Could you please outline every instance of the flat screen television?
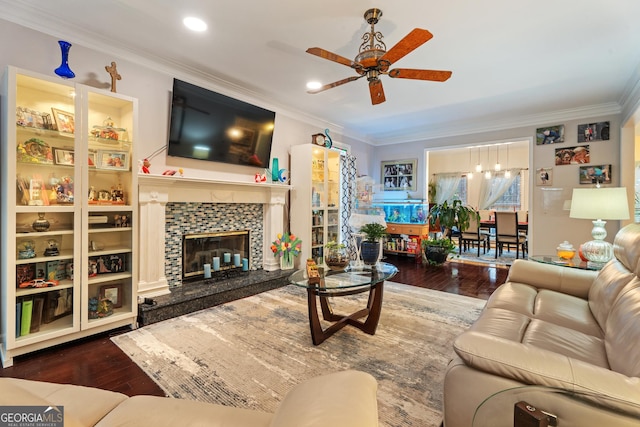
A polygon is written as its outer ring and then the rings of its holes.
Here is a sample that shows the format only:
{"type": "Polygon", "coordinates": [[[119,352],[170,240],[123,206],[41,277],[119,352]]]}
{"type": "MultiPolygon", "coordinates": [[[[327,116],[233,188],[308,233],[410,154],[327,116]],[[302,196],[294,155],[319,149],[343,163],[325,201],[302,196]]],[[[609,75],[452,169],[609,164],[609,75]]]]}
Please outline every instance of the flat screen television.
{"type": "Polygon", "coordinates": [[[167,153],[171,156],[250,166],[269,167],[275,116],[273,112],[174,78],[170,117],[169,139],[167,153]]]}

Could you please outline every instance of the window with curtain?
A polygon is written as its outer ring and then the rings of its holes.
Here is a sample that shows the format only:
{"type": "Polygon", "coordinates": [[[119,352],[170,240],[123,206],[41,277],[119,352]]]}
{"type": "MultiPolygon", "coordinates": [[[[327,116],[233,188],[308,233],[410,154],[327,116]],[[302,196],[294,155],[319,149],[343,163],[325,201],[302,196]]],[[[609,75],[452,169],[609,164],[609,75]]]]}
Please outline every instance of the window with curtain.
{"type": "Polygon", "coordinates": [[[521,176],[519,173],[515,178],[511,184],[501,196],[490,206],[489,210],[508,211],[516,211],[521,209],[521,176]]]}
{"type": "Polygon", "coordinates": [[[456,199],[461,200],[465,205],[467,201],[467,183],[464,175],[457,173],[443,173],[434,175],[436,187],[436,203],[441,204],[446,201],[449,203],[456,199]]]}

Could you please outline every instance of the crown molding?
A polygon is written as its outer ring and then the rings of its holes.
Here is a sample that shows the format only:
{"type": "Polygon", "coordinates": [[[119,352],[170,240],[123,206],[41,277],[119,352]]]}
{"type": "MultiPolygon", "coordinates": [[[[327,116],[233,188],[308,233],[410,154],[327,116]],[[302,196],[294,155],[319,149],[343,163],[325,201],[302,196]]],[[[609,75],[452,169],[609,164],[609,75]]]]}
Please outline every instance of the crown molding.
{"type": "Polygon", "coordinates": [[[462,121],[445,123],[423,129],[415,129],[401,135],[396,134],[374,140],[371,144],[375,146],[383,146],[424,141],[441,138],[453,137],[490,132],[523,127],[535,126],[562,121],[586,118],[620,114],[622,109],[618,103],[612,102],[602,104],[536,114],[489,121],[485,120],[462,121]]]}

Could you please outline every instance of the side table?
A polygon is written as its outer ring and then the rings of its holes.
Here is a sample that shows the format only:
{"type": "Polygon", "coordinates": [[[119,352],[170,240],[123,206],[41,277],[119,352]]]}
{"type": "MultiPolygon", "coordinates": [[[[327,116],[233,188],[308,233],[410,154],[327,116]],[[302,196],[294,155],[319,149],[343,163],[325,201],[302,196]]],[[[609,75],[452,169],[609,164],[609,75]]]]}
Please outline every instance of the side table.
{"type": "Polygon", "coordinates": [[[572,268],[576,268],[586,270],[592,270],[596,271],[601,269],[603,265],[596,265],[583,261],[577,256],[570,260],[562,259],[556,256],[552,255],[537,255],[533,256],[529,256],[528,259],[533,261],[542,263],[562,266],[572,268]]]}

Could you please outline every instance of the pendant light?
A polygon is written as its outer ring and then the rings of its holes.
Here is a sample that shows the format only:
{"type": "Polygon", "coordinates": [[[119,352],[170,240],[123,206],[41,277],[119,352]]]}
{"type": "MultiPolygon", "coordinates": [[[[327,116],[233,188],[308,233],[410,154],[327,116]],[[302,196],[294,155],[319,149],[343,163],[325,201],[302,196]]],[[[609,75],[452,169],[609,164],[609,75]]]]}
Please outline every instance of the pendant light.
{"type": "Polygon", "coordinates": [[[480,147],[478,147],[478,162],[476,166],[476,172],[480,173],[482,171],[482,167],[480,161],[480,147]]]}
{"type": "Polygon", "coordinates": [[[506,178],[510,178],[511,177],[511,173],[509,169],[509,144],[507,144],[506,163],[506,167],[505,176],[506,178]]]}
{"type": "Polygon", "coordinates": [[[494,168],[496,172],[500,171],[501,170],[501,166],[499,162],[499,145],[496,145],[497,150],[496,151],[496,163],[494,168]]]}
{"type": "MultiPolygon", "coordinates": [[[[491,177],[491,172],[488,168],[485,172],[485,179],[490,179],[491,177]]],[[[490,148],[491,147],[487,146],[487,162],[489,162],[490,148]]]]}

